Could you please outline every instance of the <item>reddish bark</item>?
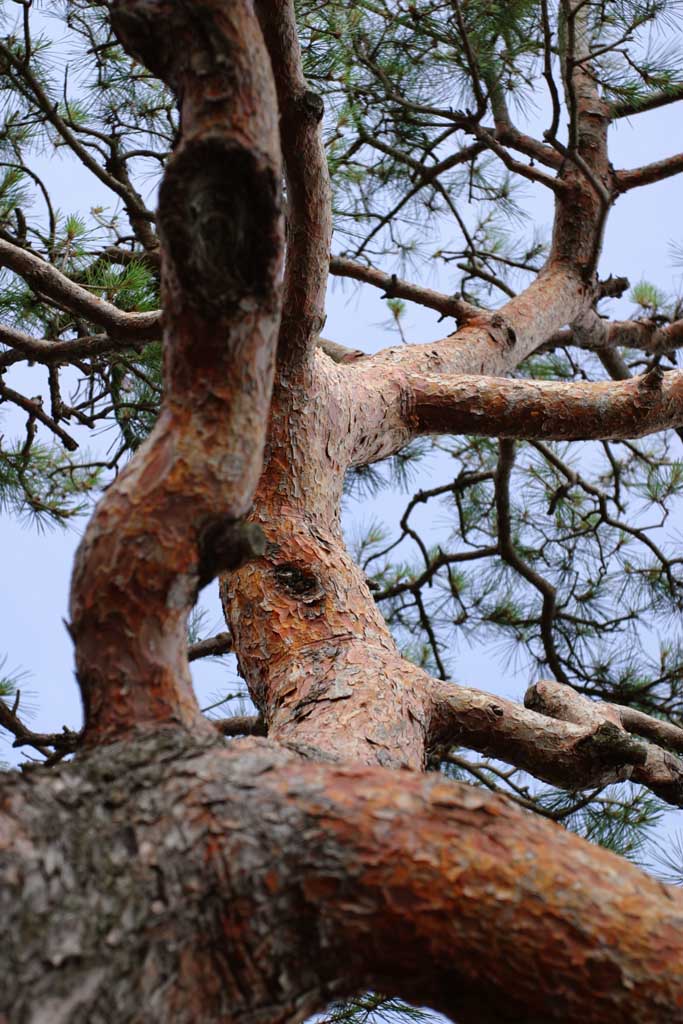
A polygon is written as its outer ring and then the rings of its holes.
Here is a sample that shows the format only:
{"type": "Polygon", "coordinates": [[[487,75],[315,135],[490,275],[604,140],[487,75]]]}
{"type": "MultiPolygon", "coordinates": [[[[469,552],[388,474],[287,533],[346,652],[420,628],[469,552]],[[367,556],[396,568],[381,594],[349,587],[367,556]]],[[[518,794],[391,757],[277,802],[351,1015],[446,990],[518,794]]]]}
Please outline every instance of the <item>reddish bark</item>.
{"type": "Polygon", "coordinates": [[[0,1012],[13,1021],[100,1020],[219,1024],[302,1020],[334,998],[370,987],[434,1006],[463,1024],[624,1024],[672,1024],[683,1013],[683,977],[680,970],[683,895],[648,878],[634,866],[491,794],[435,776],[350,765],[311,764],[269,740],[245,740],[225,748],[170,730],[104,748],[42,780],[16,779],[6,786],[0,812],[0,857],[3,869],[0,911],[13,942],[0,996],[0,1012]]]}
{"type": "Polygon", "coordinates": [[[248,509],[260,471],[279,314],[279,278],[282,253],[278,143],[273,82],[256,19],[247,0],[228,9],[219,1],[205,4],[196,18],[185,6],[161,1],[114,5],[114,23],[125,42],[181,95],[182,138],[168,165],[160,195],[159,223],[162,241],[162,281],[165,315],[165,401],[153,434],[100,502],[78,553],[72,587],[71,624],[86,715],[86,743],[102,742],[141,725],[180,722],[198,729],[208,728],[198,710],[187,665],[185,622],[199,590],[217,571],[239,560],[240,533],[234,525],[248,509]],[[204,31],[208,26],[213,40],[209,48],[204,31]]]}
{"type": "MultiPolygon", "coordinates": [[[[680,804],[682,763],[658,747],[672,735],[609,706],[597,708],[554,683],[537,685],[527,710],[476,691],[449,689],[401,658],[362,576],[344,546],[338,517],[345,470],[391,454],[422,430],[463,429],[516,436],[577,436],[613,436],[630,416],[650,430],[679,415],[680,378],[651,376],[622,385],[549,385],[499,379],[564,327],[587,322],[599,291],[594,272],[606,213],[618,189],[606,155],[608,113],[588,68],[584,4],[568,4],[565,82],[571,114],[568,147],[551,138],[532,147],[497,108],[497,132],[471,127],[480,144],[538,153],[557,176],[553,244],[547,264],[530,287],[495,313],[458,308],[465,327],[437,343],[391,350],[339,365],[317,350],[329,256],[330,216],[318,103],[303,81],[291,2],[257,3],[260,27],[251,0],[205,0],[199,5],[161,0],[114,2],[113,23],[126,46],[177,91],[183,128],[160,193],[166,398],[155,432],[98,506],[78,556],[72,590],[72,623],[90,752],[34,789],[32,779],[8,785],[0,820],[6,921],[19,949],[12,1011],[17,1020],[65,1019],[76,1010],[88,1020],[124,1019],[270,1022],[301,1019],[333,997],[371,986],[439,1007],[462,1021],[669,1024],[683,1014],[681,895],[557,827],[477,790],[418,774],[432,745],[459,739],[566,786],[631,776],[680,804]],[[242,670],[269,736],[224,747],[198,712],[187,668],[185,622],[198,588],[221,568],[223,599],[242,670]],[[290,209],[279,364],[270,400],[280,303],[279,146],[272,67],[275,71],[290,209]],[[70,936],[66,954],[54,949],[54,923],[70,936]]],[[[64,296],[64,282],[53,277],[45,284],[64,296]]]]}

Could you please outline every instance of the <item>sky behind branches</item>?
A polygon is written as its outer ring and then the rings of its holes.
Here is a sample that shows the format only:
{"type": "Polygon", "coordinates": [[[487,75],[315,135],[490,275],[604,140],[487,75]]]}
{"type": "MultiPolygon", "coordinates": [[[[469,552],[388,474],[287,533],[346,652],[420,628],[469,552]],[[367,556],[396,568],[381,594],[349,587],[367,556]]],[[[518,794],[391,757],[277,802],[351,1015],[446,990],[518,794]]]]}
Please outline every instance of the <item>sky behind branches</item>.
{"type": "MultiPolygon", "coordinates": [[[[58,528],[43,533],[4,514],[1,518],[3,563],[0,599],[0,652],[6,656],[4,671],[24,671],[25,709],[32,707],[31,727],[52,731],[64,725],[74,728],[80,724],[80,700],[74,679],[72,646],[65,627],[71,566],[85,517],[66,531],[58,528]]],[[[619,200],[609,217],[599,275],[627,276],[632,285],[646,279],[671,294],[682,290],[683,269],[675,266],[670,246],[680,241],[679,213],[683,205],[683,181],[680,176],[631,192],[619,200]]],[[[399,343],[397,332],[391,329],[391,315],[379,291],[331,277],[324,335],[335,341],[368,352],[399,343]]],[[[649,112],[618,123],[611,131],[611,157],[614,167],[633,167],[670,155],[677,145],[678,110],[674,107],[649,112]]],[[[65,213],[82,213],[103,202],[101,188],[88,172],[57,152],[37,159],[59,207],[65,213]]],[[[475,641],[460,650],[455,676],[460,681],[520,699],[527,682],[475,641]]],[[[394,528],[408,498],[384,494],[347,505],[344,525],[351,539],[372,521],[383,521],[394,528]]],[[[193,664],[199,695],[204,706],[225,690],[234,691],[238,682],[232,657],[219,663],[193,664]]],[[[440,322],[437,313],[409,304],[402,319],[402,332],[411,343],[437,340],[453,329],[453,320],[440,322]]],[[[529,228],[535,225],[548,235],[552,217],[551,193],[539,186],[525,183],[523,204],[530,214],[529,228]]],[[[444,454],[428,457],[414,481],[415,488],[444,483],[453,472],[453,460],[444,454]]],[[[6,381],[31,395],[46,391],[45,367],[19,365],[11,369],[6,381]]],[[[200,603],[205,612],[201,635],[209,635],[224,628],[215,582],[201,594],[200,603]]],[[[414,280],[449,292],[448,268],[435,269],[422,262],[404,272],[414,280]]],[[[9,438],[22,432],[24,417],[0,408],[0,432],[9,438]]],[[[74,429],[81,443],[104,454],[110,441],[105,432],[90,440],[85,429],[74,429]]],[[[627,316],[635,307],[624,299],[603,306],[611,316],[627,316]]],[[[0,744],[0,759],[16,764],[21,758],[3,734],[0,744]]],[[[447,520],[420,523],[436,542],[439,530],[450,528],[447,520]]],[[[530,129],[539,118],[544,111],[532,112],[530,129]]],[[[384,262],[381,268],[390,272],[399,269],[384,262]]]]}

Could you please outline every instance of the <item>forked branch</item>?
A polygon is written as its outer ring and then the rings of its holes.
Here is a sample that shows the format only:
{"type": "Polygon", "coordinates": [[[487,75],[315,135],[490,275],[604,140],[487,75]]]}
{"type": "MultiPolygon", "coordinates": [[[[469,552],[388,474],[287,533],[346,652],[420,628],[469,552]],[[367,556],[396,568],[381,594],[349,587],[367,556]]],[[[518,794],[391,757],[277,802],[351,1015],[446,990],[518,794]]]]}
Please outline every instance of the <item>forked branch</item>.
{"type": "Polygon", "coordinates": [[[627,780],[641,783],[673,806],[683,806],[683,759],[672,751],[683,752],[683,730],[627,708],[589,700],[567,685],[551,681],[542,681],[529,688],[525,697],[525,706],[478,690],[433,681],[432,686],[434,705],[431,741],[437,746],[459,745],[506,762],[560,788],[575,791],[627,780]]]}

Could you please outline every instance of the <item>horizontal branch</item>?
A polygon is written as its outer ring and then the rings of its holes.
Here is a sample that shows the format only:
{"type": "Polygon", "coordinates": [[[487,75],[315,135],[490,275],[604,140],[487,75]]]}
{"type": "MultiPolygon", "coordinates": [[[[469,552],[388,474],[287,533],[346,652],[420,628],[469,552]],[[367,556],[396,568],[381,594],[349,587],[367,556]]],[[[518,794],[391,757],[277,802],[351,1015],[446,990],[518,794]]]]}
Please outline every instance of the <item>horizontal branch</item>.
{"type": "Polygon", "coordinates": [[[330,260],[330,271],[333,275],[352,279],[369,284],[384,291],[386,298],[401,298],[435,310],[445,316],[452,316],[459,322],[464,323],[481,315],[482,310],[455,296],[448,295],[399,279],[396,275],[386,273],[344,257],[332,256],[330,260]]]}
{"type": "Polygon", "coordinates": [[[86,336],[64,341],[55,341],[37,338],[15,328],[0,324],[0,343],[7,345],[15,351],[0,354],[0,367],[7,366],[22,359],[26,359],[47,365],[62,364],[75,359],[88,358],[128,350],[134,348],[138,350],[152,339],[143,339],[114,338],[106,334],[86,336]]]}
{"type": "Polygon", "coordinates": [[[585,319],[580,326],[564,329],[551,336],[541,347],[541,351],[558,347],[571,346],[597,351],[622,347],[636,349],[657,355],[672,351],[683,347],[683,320],[678,320],[664,326],[655,319],[608,321],[594,313],[585,319]]]}
{"type": "MultiPolygon", "coordinates": [[[[543,681],[527,690],[525,706],[478,690],[433,682],[431,690],[434,702],[431,730],[432,741],[436,746],[459,745],[506,762],[550,784],[572,791],[628,780],[643,784],[673,806],[683,806],[683,761],[657,744],[664,742],[664,731],[656,732],[654,719],[648,720],[649,740],[633,737],[633,719],[629,717],[630,709],[621,710],[612,705],[594,702],[562,683],[543,681]]],[[[665,745],[669,747],[675,734],[677,745],[683,743],[683,731],[668,725],[665,745]]],[[[638,737],[645,727],[640,721],[638,737]]]]}
{"type": "Polygon", "coordinates": [[[189,662],[206,657],[223,655],[232,652],[234,648],[232,637],[229,632],[222,632],[210,637],[189,645],[187,654],[189,662]]]}
{"type": "Polygon", "coordinates": [[[632,116],[670,104],[683,99],[683,82],[674,88],[656,92],[649,96],[642,99],[614,101],[609,107],[609,114],[611,120],[632,116]]]}
{"type": "Polygon", "coordinates": [[[267,731],[264,720],[261,715],[256,715],[250,716],[245,715],[241,716],[234,716],[227,718],[215,720],[211,720],[217,731],[226,737],[249,736],[265,736],[267,731]]]}
{"type": "MultiPolygon", "coordinates": [[[[139,350],[154,339],[122,337],[116,338],[106,334],[79,337],[72,340],[56,341],[38,338],[7,325],[0,324],[0,342],[15,351],[0,353],[0,367],[6,367],[22,359],[26,359],[48,365],[63,363],[76,359],[86,358],[134,349],[139,350]]],[[[317,345],[334,361],[338,363],[352,362],[367,355],[363,351],[346,347],[325,338],[317,338],[317,345]]]]}
{"type": "Polygon", "coordinates": [[[669,157],[634,169],[616,171],[614,176],[617,189],[621,192],[625,192],[631,189],[651,184],[683,172],[683,152],[669,157]]]}
{"type": "Polygon", "coordinates": [[[443,375],[477,375],[486,372],[491,376],[507,374],[567,323],[575,321],[590,305],[592,292],[571,266],[558,263],[544,269],[525,290],[494,312],[476,310],[476,316],[446,338],[431,343],[395,346],[381,351],[345,368],[342,385],[347,391],[347,401],[363,413],[352,417],[352,429],[344,435],[340,458],[348,465],[360,465],[390,456],[400,449],[417,433],[424,432],[418,417],[409,415],[415,403],[415,390],[419,383],[428,380],[437,386],[443,375]]]}
{"type": "Polygon", "coordinates": [[[50,264],[31,252],[4,240],[0,240],[0,267],[6,267],[24,279],[28,285],[40,295],[52,301],[61,308],[65,309],[124,337],[138,339],[159,338],[161,330],[161,312],[128,313],[99,298],[83,287],[75,283],[50,264]]]}
{"type": "Polygon", "coordinates": [[[470,376],[414,378],[407,389],[407,420],[413,424],[414,433],[450,433],[530,439],[581,440],[596,439],[634,438],[683,424],[683,370],[663,373],[658,367],[644,375],[624,382],[555,382],[470,376]]]}

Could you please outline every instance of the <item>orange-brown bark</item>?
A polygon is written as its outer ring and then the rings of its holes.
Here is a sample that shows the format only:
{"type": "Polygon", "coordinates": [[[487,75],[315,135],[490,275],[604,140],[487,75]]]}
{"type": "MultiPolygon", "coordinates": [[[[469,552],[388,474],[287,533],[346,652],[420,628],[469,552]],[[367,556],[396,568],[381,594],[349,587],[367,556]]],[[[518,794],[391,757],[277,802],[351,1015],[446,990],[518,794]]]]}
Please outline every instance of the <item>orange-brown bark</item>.
{"type": "Polygon", "coordinates": [[[268,776],[265,786],[283,795],[293,810],[305,808],[312,826],[306,833],[304,899],[325,906],[326,935],[335,936],[347,969],[369,985],[442,1010],[463,1024],[578,1022],[589,1024],[668,1024],[683,1014],[683,977],[680,971],[683,897],[605,851],[592,848],[560,827],[530,815],[487,793],[440,779],[391,774],[377,769],[316,767],[311,765],[268,776]]]}
{"type": "Polygon", "coordinates": [[[100,742],[136,727],[177,721],[203,729],[187,666],[186,621],[198,589],[220,568],[239,560],[239,539],[232,524],[247,512],[259,474],[270,393],[279,307],[278,281],[282,253],[278,143],[273,82],[256,20],[246,0],[227,9],[221,2],[205,4],[196,19],[185,6],[159,1],[114,6],[114,24],[129,48],[140,54],[181,95],[182,137],[166,169],[160,193],[159,219],[162,242],[162,280],[165,315],[165,401],[152,435],[101,501],[79,550],[72,584],[71,626],[76,644],[78,675],[86,709],[86,742],[100,742]],[[212,46],[203,32],[210,25],[212,46]]]}
{"type": "Polygon", "coordinates": [[[536,381],[504,380],[482,376],[422,376],[413,390],[407,385],[408,417],[426,433],[480,434],[502,437],[564,439],[635,438],[659,430],[676,427],[683,423],[683,373],[676,371],[664,374],[658,369],[626,382],[591,382],[561,383],[536,381]]]}
{"type": "MultiPolygon", "coordinates": [[[[564,327],[587,322],[599,291],[594,274],[607,210],[618,190],[606,153],[608,112],[588,68],[585,4],[569,2],[565,83],[571,124],[568,144],[524,140],[498,107],[496,133],[465,120],[462,126],[498,154],[504,139],[524,153],[540,153],[557,177],[526,171],[554,189],[556,204],[553,242],[547,263],[532,285],[494,314],[453,305],[465,326],[438,343],[387,350],[371,358],[336,364],[314,346],[323,320],[331,224],[318,101],[304,82],[291,2],[253,2],[208,0],[199,5],[160,0],[114,0],[112,21],[125,45],[176,91],[183,130],[161,187],[159,215],[164,308],[165,404],[152,436],[102,499],[79,552],[72,589],[72,625],[86,716],[88,756],[56,776],[42,803],[27,786],[14,788],[1,807],[0,850],[17,845],[9,860],[13,917],[24,934],[36,936],[35,985],[84,994],[98,1013],[119,997],[123,1020],[150,1005],[151,1020],[272,1022],[301,1019],[331,998],[370,986],[435,1006],[464,1022],[667,1024],[683,1015],[681,896],[581,840],[478,790],[419,773],[433,744],[458,740],[568,787],[631,777],[680,804],[681,762],[661,748],[672,736],[544,682],[531,693],[527,710],[477,691],[451,690],[401,658],[363,578],[342,543],[340,505],[345,471],[396,451],[419,432],[458,429],[512,436],[616,436],[673,422],[681,404],[679,376],[651,376],[621,385],[551,385],[499,379],[564,327]],[[241,669],[269,736],[219,748],[216,732],[199,714],[188,673],[185,622],[198,588],[222,568],[222,595],[241,669]],[[48,916],[76,901],[88,932],[67,964],[51,953],[48,916]],[[281,330],[280,147],[284,155],[290,210],[281,330]],[[67,836],[56,860],[40,841],[55,804],[67,836]],[[42,894],[35,907],[20,903],[26,877],[42,894]],[[132,861],[131,884],[121,882],[121,860],[132,861]],[[122,946],[144,951],[134,969],[122,946]],[[84,827],[94,806],[102,833],[84,827]],[[280,359],[271,394],[277,330],[280,359]]],[[[116,316],[74,291],[70,300],[97,323],[116,316]]],[[[31,985],[19,997],[27,1020],[36,991],[31,985]]],[[[54,275],[45,284],[64,297],[66,284],[54,275]]]]}

